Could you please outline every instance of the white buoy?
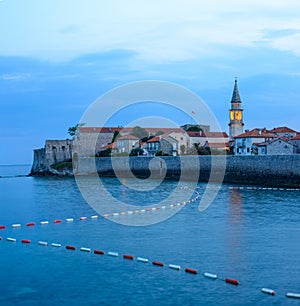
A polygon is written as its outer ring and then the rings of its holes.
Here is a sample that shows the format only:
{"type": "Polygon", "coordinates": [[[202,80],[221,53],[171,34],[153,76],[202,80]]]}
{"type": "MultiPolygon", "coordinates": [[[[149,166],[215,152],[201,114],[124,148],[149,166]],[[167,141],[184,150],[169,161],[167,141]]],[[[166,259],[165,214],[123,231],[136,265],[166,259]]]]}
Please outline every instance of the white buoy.
{"type": "Polygon", "coordinates": [[[9,238],[8,236],[7,241],[12,242],[16,242],[16,239],[14,238],[9,238]]]}
{"type": "Polygon", "coordinates": [[[45,225],[45,224],[49,224],[49,221],[41,221],[40,224],[45,225]]]}
{"type": "Polygon", "coordinates": [[[38,244],[44,246],[48,246],[48,242],[43,241],[39,241],[38,244]]]}
{"type": "Polygon", "coordinates": [[[129,211],[126,213],[130,214],[133,214],[133,211],[129,211]]]}
{"type": "Polygon", "coordinates": [[[98,215],[92,215],[91,218],[93,219],[97,219],[98,217],[98,215]]]}
{"type": "Polygon", "coordinates": [[[118,257],[120,255],[116,252],[108,252],[108,256],[118,257]]]}
{"type": "Polygon", "coordinates": [[[51,246],[56,247],[61,247],[62,245],[58,243],[52,243],[51,246]]]}
{"type": "Polygon", "coordinates": [[[271,289],[267,288],[263,288],[262,287],[261,292],[272,295],[275,295],[275,291],[271,289]]]}
{"type": "Polygon", "coordinates": [[[140,212],[143,213],[147,210],[144,209],[141,209],[140,212]]]}
{"type": "Polygon", "coordinates": [[[69,222],[73,222],[74,220],[74,218],[67,218],[66,221],[69,222]]]}
{"type": "Polygon", "coordinates": [[[141,257],[137,257],[137,261],[141,262],[148,263],[149,260],[146,258],[141,257]]]}
{"type": "Polygon", "coordinates": [[[118,213],[113,213],[113,216],[118,216],[120,214],[118,213]]]}
{"type": "Polygon", "coordinates": [[[91,249],[89,248],[82,247],[81,246],[80,251],[88,252],[91,252],[91,249]]]}
{"type": "Polygon", "coordinates": [[[87,217],[80,217],[80,220],[87,220],[87,217]]]}
{"type": "Polygon", "coordinates": [[[14,228],[21,227],[21,224],[12,224],[13,229],[14,228]]]}
{"type": "Polygon", "coordinates": [[[300,293],[286,293],[286,297],[291,298],[293,298],[300,299],[300,293]]]}
{"type": "Polygon", "coordinates": [[[169,268],[177,270],[180,270],[181,268],[179,265],[169,264],[169,268]]]}
{"type": "Polygon", "coordinates": [[[204,277],[206,277],[212,279],[217,279],[217,275],[216,274],[208,273],[204,273],[204,277]]]}

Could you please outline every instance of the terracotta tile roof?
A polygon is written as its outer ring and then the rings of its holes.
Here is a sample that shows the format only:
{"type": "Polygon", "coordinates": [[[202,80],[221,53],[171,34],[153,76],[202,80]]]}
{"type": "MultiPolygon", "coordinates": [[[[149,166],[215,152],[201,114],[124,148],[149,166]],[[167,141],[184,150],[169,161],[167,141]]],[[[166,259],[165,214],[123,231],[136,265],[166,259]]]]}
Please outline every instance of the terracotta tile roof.
{"type": "Polygon", "coordinates": [[[117,141],[120,140],[139,140],[139,138],[133,135],[127,134],[129,135],[125,135],[118,138],[117,141]]]}
{"type": "Polygon", "coordinates": [[[239,135],[233,138],[275,138],[278,137],[274,134],[269,132],[264,128],[265,129],[260,129],[256,128],[254,129],[239,135]]]}
{"type": "Polygon", "coordinates": [[[209,138],[228,138],[228,136],[226,132],[203,132],[203,136],[209,138]]]}
{"type": "Polygon", "coordinates": [[[288,141],[291,140],[285,137],[280,137],[282,138],[276,138],[266,142],[258,143],[253,143],[254,145],[259,146],[266,146],[277,141],[281,141],[280,140],[286,143],[290,144],[292,144],[288,141]]]}
{"type": "Polygon", "coordinates": [[[225,148],[229,147],[229,143],[228,142],[222,143],[212,143],[208,142],[210,143],[206,143],[206,146],[209,146],[211,148],[225,148]]]}
{"type": "Polygon", "coordinates": [[[82,133],[114,133],[116,131],[121,131],[122,129],[123,128],[113,127],[79,127],[79,132],[82,133]]]}
{"type": "Polygon", "coordinates": [[[166,133],[164,134],[169,134],[173,132],[178,133],[184,133],[185,131],[184,129],[180,128],[143,128],[150,134],[154,134],[160,131],[166,133]]]}
{"type": "Polygon", "coordinates": [[[158,136],[156,136],[147,141],[147,143],[155,142],[159,142],[161,138],[158,136]]]}
{"type": "MultiPolygon", "coordinates": [[[[112,133],[117,130],[118,131],[122,134],[130,133],[133,129],[132,127],[79,127],[79,131],[83,133],[107,133],[112,132],[112,133]]],[[[171,132],[180,133],[185,133],[185,130],[181,128],[151,128],[148,127],[144,128],[148,133],[153,135],[160,131],[165,133],[166,134],[173,133],[171,132]]]]}
{"type": "Polygon", "coordinates": [[[271,129],[273,130],[268,130],[268,132],[273,133],[296,133],[298,132],[288,127],[278,127],[276,128],[271,129]]]}
{"type": "Polygon", "coordinates": [[[300,133],[297,134],[297,135],[290,139],[291,140],[300,140],[300,133]]]}
{"type": "Polygon", "coordinates": [[[101,149],[107,149],[112,148],[116,148],[116,142],[112,143],[102,147],[101,149]]]}
{"type": "Polygon", "coordinates": [[[190,136],[188,137],[201,137],[202,132],[190,131],[189,131],[186,133],[190,136]]]}

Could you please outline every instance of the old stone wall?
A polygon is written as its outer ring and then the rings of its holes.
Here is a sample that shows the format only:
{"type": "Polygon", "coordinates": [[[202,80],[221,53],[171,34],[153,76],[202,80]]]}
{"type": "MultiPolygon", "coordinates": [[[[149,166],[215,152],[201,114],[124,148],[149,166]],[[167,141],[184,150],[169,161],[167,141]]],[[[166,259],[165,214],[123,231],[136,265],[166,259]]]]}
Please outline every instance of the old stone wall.
{"type": "Polygon", "coordinates": [[[64,161],[71,160],[72,156],[72,140],[67,139],[65,140],[46,140],[45,147],[46,160],[49,166],[50,166],[55,163],[64,161]]]}
{"type": "MultiPolygon", "coordinates": [[[[166,173],[166,178],[171,179],[180,179],[182,165],[189,171],[191,177],[196,174],[193,159],[198,158],[200,165],[199,181],[207,181],[211,174],[211,156],[179,156],[177,157],[161,157],[157,158],[151,157],[117,157],[113,158],[113,164],[111,158],[84,158],[77,161],[76,165],[75,174],[86,175],[93,175],[98,173],[103,176],[114,176],[117,170],[118,175],[128,176],[128,169],[127,164],[129,163],[130,168],[134,175],[142,177],[147,177],[151,174],[158,177],[166,173]]],[[[226,156],[226,170],[223,182],[228,183],[246,184],[272,186],[289,187],[300,187],[300,155],[276,155],[272,156],[226,156]]],[[[214,156],[213,162],[217,165],[217,169],[221,169],[223,156],[214,156]]],[[[190,179],[186,171],[184,179],[190,179]]]]}
{"type": "Polygon", "coordinates": [[[45,148],[40,148],[42,149],[35,149],[34,152],[33,162],[31,170],[31,174],[43,175],[49,172],[49,166],[46,159],[46,153],[45,148]]]}

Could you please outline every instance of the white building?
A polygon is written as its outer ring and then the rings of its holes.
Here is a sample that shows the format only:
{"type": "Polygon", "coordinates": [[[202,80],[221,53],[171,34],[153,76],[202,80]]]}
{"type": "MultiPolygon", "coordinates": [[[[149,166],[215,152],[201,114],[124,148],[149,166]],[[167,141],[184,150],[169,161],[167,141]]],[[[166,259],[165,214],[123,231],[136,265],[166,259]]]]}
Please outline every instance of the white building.
{"type": "Polygon", "coordinates": [[[277,138],[270,141],[256,144],[253,145],[253,151],[259,155],[290,155],[294,153],[294,145],[286,138],[277,138]]]}
{"type": "Polygon", "coordinates": [[[260,143],[268,142],[278,137],[275,134],[267,132],[268,131],[264,128],[265,129],[259,129],[257,128],[250,131],[248,131],[235,137],[234,138],[234,155],[253,155],[257,153],[255,150],[255,145],[256,145],[260,143]]]}
{"type": "Polygon", "coordinates": [[[138,137],[128,134],[130,135],[125,135],[118,138],[116,142],[116,146],[118,151],[118,153],[125,153],[125,152],[129,154],[130,153],[132,149],[139,147],[139,143],[140,139],[138,137]]]}
{"type": "Polygon", "coordinates": [[[280,138],[284,137],[289,139],[295,137],[297,135],[297,131],[294,130],[288,127],[279,127],[275,128],[271,129],[273,130],[268,130],[268,132],[273,133],[280,138]]]}
{"type": "Polygon", "coordinates": [[[298,133],[295,137],[291,138],[290,141],[294,146],[294,153],[300,154],[300,133],[298,133]]]}

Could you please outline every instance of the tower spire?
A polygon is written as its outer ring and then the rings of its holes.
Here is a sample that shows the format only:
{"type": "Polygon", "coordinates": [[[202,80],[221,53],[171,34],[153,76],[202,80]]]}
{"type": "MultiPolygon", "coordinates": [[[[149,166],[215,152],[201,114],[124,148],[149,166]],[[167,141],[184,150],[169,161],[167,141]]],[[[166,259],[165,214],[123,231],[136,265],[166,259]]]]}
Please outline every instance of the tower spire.
{"type": "Polygon", "coordinates": [[[229,134],[230,140],[234,140],[234,136],[235,137],[243,133],[243,129],[244,125],[243,120],[243,114],[242,103],[239,92],[237,82],[237,78],[235,78],[235,82],[231,101],[231,108],[229,111],[230,118],[229,127],[229,134]]]}
{"type": "Polygon", "coordinates": [[[242,102],[240,96],[237,83],[237,76],[235,79],[235,83],[233,92],[232,96],[231,103],[240,103],[242,102]]]}

